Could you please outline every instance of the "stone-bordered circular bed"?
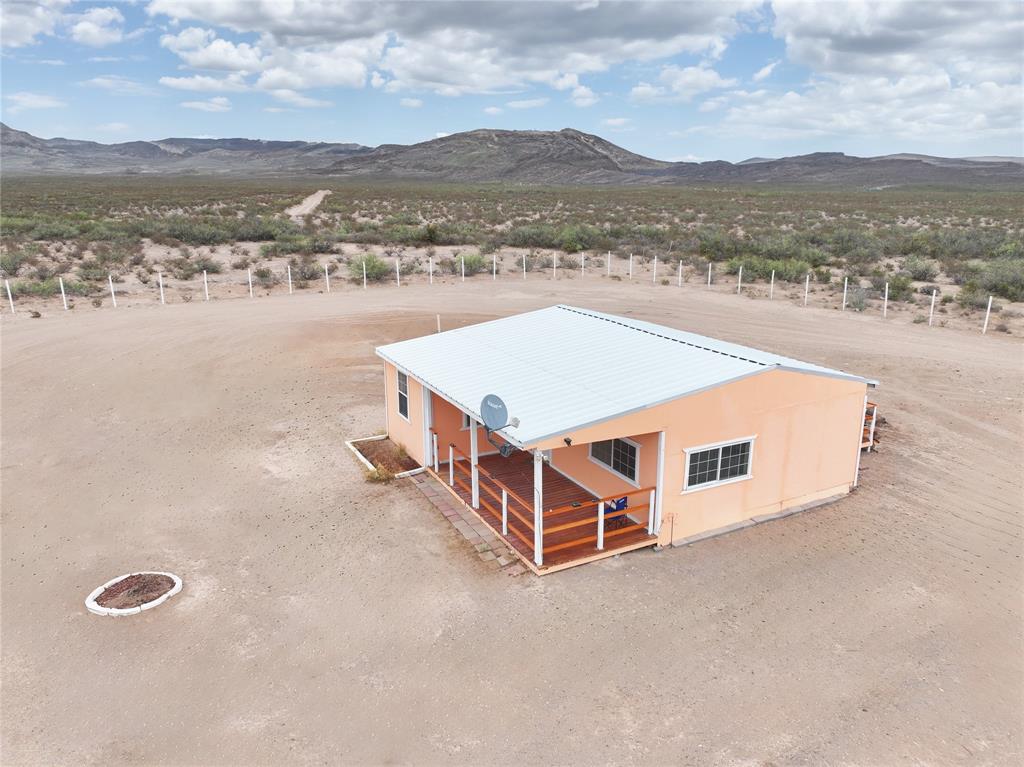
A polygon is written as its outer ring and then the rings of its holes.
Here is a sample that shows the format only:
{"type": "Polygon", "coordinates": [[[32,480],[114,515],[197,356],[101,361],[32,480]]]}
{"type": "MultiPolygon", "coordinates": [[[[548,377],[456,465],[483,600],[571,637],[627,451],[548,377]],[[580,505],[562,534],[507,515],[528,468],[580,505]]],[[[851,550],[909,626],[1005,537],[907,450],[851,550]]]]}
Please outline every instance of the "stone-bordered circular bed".
{"type": "Polygon", "coordinates": [[[87,609],[94,614],[114,616],[131,615],[156,607],[180,591],[182,587],[182,580],[174,574],[163,572],[140,572],[126,574],[113,579],[94,590],[85,601],[87,609]]]}

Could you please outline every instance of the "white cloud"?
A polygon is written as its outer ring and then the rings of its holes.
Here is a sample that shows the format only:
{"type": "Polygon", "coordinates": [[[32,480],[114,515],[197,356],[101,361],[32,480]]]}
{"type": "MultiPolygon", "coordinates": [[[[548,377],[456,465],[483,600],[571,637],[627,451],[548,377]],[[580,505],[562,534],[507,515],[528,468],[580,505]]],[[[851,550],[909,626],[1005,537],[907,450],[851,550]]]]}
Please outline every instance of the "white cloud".
{"type": "Polygon", "coordinates": [[[112,133],[123,133],[127,132],[132,128],[129,124],[122,122],[109,122],[94,126],[97,131],[112,133]]]}
{"type": "Polygon", "coordinates": [[[530,109],[542,107],[548,103],[550,99],[544,97],[540,98],[517,100],[506,102],[506,107],[513,109],[530,109]]]}
{"type": "Polygon", "coordinates": [[[42,59],[37,62],[40,64],[48,66],[65,66],[66,62],[61,59],[42,59]]]}
{"type": "Polygon", "coordinates": [[[732,86],[736,84],[736,80],[722,77],[717,71],[703,63],[699,65],[682,68],[672,65],[663,67],[659,75],[660,86],[642,82],[631,90],[630,99],[639,102],[678,101],[690,101],[695,96],[708,91],[732,86]]]}
{"type": "Polygon", "coordinates": [[[240,73],[232,73],[226,77],[219,78],[203,75],[197,75],[186,77],[161,77],[159,81],[164,86],[180,90],[184,90],[204,92],[241,92],[250,88],[240,73]]]}
{"type": "Polygon", "coordinates": [[[209,112],[226,112],[231,110],[231,103],[229,99],[225,97],[214,97],[207,100],[182,102],[181,106],[191,109],[209,112]]]}
{"type": "Polygon", "coordinates": [[[61,19],[63,11],[69,4],[71,0],[40,0],[36,2],[18,2],[9,0],[0,4],[0,28],[3,32],[3,47],[14,48],[34,44],[38,35],[52,35],[61,19]]]}
{"type": "Polygon", "coordinates": [[[434,137],[437,138],[443,138],[449,136],[450,134],[446,132],[436,132],[434,137]]]}
{"type": "Polygon", "coordinates": [[[282,107],[264,107],[262,111],[275,114],[280,113],[288,113],[296,111],[290,108],[282,107]]]}
{"type": "Polygon", "coordinates": [[[119,62],[124,60],[124,58],[120,56],[94,56],[87,59],[90,62],[104,63],[108,63],[119,62]]]}
{"type": "Polygon", "coordinates": [[[484,112],[489,115],[498,115],[502,113],[503,109],[499,107],[495,106],[491,106],[484,108],[484,112]]]}
{"type": "Polygon", "coordinates": [[[243,43],[236,44],[217,37],[213,31],[190,26],[175,35],[167,34],[160,37],[160,45],[178,55],[188,66],[199,69],[218,70],[245,73],[260,71],[263,67],[262,54],[259,47],[243,43]]]}
{"type": "Polygon", "coordinates": [[[570,101],[577,107],[588,107],[597,103],[599,99],[595,93],[587,86],[578,85],[574,88],[570,97],[570,101]]]}
{"type": "Polygon", "coordinates": [[[92,47],[104,47],[121,41],[123,37],[123,30],[124,16],[116,7],[95,7],[87,10],[83,13],[74,17],[77,21],[70,26],[70,36],[75,42],[92,47]]]}
{"type": "Polygon", "coordinates": [[[423,101],[419,99],[413,98],[402,98],[399,103],[402,107],[411,108],[419,108],[423,106],[423,101]]]}
{"type": "Polygon", "coordinates": [[[320,100],[308,97],[293,90],[287,89],[270,90],[271,95],[275,98],[283,102],[300,107],[324,107],[331,106],[332,102],[324,100],[320,100]]]}
{"type": "Polygon", "coordinates": [[[22,91],[5,95],[5,98],[9,105],[7,111],[12,114],[20,113],[24,111],[30,110],[54,108],[58,108],[66,106],[65,102],[48,95],[22,91]]]}
{"type": "Polygon", "coordinates": [[[92,78],[81,83],[87,86],[99,88],[122,95],[147,95],[153,93],[153,89],[146,85],[120,75],[105,75],[92,78]]]}
{"type": "Polygon", "coordinates": [[[753,80],[756,82],[760,82],[769,77],[780,62],[777,60],[770,62],[758,70],[753,76],[753,80]]]}
{"type": "Polygon", "coordinates": [[[614,118],[606,118],[601,121],[604,126],[615,128],[621,128],[631,124],[631,118],[619,117],[614,118]]]}

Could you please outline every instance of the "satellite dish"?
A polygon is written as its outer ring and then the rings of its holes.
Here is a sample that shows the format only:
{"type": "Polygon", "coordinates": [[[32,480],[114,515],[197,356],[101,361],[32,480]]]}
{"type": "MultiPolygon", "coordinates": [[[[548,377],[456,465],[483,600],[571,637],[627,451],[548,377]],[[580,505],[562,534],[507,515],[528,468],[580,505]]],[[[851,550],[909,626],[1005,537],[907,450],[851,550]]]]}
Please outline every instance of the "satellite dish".
{"type": "Polygon", "coordinates": [[[508,410],[505,404],[501,398],[494,394],[488,394],[483,399],[481,403],[480,410],[481,417],[485,426],[489,431],[493,431],[501,429],[508,425],[508,410]]]}

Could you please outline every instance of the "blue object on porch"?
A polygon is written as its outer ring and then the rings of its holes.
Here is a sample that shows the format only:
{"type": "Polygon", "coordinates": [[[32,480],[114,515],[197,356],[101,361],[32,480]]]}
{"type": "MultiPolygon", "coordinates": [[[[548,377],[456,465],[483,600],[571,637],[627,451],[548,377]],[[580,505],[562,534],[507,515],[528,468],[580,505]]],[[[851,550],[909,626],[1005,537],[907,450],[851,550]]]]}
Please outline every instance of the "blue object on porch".
{"type": "Polygon", "coordinates": [[[627,497],[623,497],[618,499],[614,499],[606,502],[606,511],[620,511],[627,508],[627,497]]]}

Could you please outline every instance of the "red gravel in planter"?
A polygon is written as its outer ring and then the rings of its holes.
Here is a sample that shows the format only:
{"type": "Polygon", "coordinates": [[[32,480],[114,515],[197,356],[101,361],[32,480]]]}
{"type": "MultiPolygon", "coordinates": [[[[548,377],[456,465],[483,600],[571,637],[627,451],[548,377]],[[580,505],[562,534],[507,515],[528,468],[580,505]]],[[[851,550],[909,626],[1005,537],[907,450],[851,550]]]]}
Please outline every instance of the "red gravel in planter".
{"type": "Polygon", "coordinates": [[[125,609],[133,608],[152,601],[171,590],[175,585],[173,580],[166,575],[151,573],[144,573],[131,575],[105,589],[95,600],[97,604],[104,608],[125,609]]]}

